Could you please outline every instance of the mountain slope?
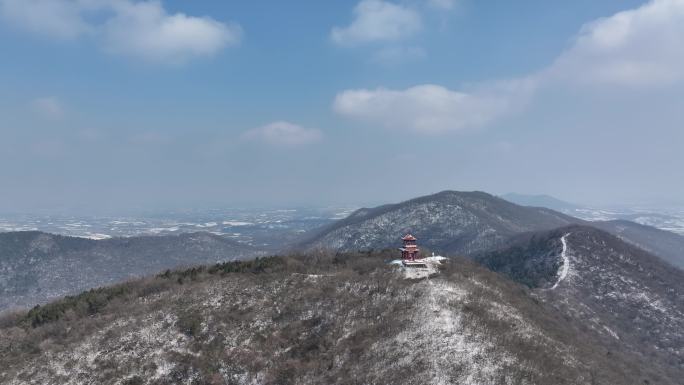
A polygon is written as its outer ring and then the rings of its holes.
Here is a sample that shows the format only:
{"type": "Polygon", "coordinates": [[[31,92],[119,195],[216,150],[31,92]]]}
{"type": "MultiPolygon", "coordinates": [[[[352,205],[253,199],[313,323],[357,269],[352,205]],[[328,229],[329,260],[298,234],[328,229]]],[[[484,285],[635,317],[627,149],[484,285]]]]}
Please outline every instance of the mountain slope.
{"type": "Polygon", "coordinates": [[[593,331],[584,331],[555,314],[549,306],[535,300],[525,288],[462,258],[450,261],[438,275],[426,280],[409,280],[384,261],[395,254],[315,255],[299,257],[278,257],[225,264],[167,274],[106,289],[94,291],[0,320],[0,383],[7,384],[163,384],[168,383],[229,384],[448,384],[625,384],[630,383],[677,384],[647,360],[637,361],[626,351],[616,348],[609,352],[592,338],[593,331]]]}
{"type": "Polygon", "coordinates": [[[608,221],[588,222],[592,226],[604,230],[618,237],[626,242],[645,250],[684,270],[684,236],[671,232],[625,220],[612,220],[608,221]]]}
{"type": "Polygon", "coordinates": [[[38,232],[17,232],[12,233],[0,233],[0,310],[11,307],[29,307],[48,300],[87,289],[117,282],[133,277],[139,277],[166,269],[242,258],[255,255],[256,249],[207,233],[199,233],[168,236],[120,238],[99,241],[61,236],[38,232]]]}
{"type": "Polygon", "coordinates": [[[521,206],[482,192],[465,192],[445,191],[437,194],[421,197],[397,204],[386,205],[370,209],[359,209],[348,217],[324,228],[299,245],[306,249],[325,248],[339,250],[379,249],[396,247],[398,234],[411,232],[419,238],[419,243],[434,251],[450,254],[472,255],[504,246],[510,238],[522,233],[548,230],[572,224],[587,225],[605,230],[632,244],[649,251],[676,266],[684,269],[684,237],[670,232],[626,221],[611,221],[589,222],[545,208],[521,206]]]}
{"type": "Polygon", "coordinates": [[[554,231],[521,236],[512,247],[482,255],[477,259],[492,270],[498,271],[535,289],[535,295],[564,314],[575,323],[595,332],[605,347],[625,346],[644,360],[650,360],[662,367],[665,373],[684,375],[684,272],[673,268],[662,260],[603,231],[585,226],[572,226],[554,231]]]}
{"type": "Polygon", "coordinates": [[[433,250],[448,253],[469,254],[501,246],[510,236],[524,232],[546,230],[574,223],[577,219],[543,208],[522,207],[482,192],[465,192],[445,191],[432,195],[413,199],[402,203],[382,206],[372,209],[362,209],[324,229],[304,243],[305,248],[328,248],[340,250],[351,250],[396,247],[397,234],[412,232],[419,237],[421,244],[433,250]]]}

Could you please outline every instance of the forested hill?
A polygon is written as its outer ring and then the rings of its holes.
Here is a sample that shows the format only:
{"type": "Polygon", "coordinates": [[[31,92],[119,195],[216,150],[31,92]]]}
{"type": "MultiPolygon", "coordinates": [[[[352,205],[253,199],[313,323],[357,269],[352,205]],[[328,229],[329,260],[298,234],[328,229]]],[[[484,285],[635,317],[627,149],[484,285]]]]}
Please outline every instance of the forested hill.
{"type": "Polygon", "coordinates": [[[468,192],[445,191],[413,199],[400,203],[370,208],[359,209],[348,217],[323,228],[303,241],[298,247],[312,250],[319,248],[347,251],[377,249],[396,247],[400,235],[410,231],[419,238],[419,243],[434,251],[442,253],[472,256],[482,252],[504,247],[516,236],[524,233],[550,230],[572,224],[591,226],[605,230],[627,242],[656,255],[674,266],[684,269],[684,237],[677,234],[627,221],[607,221],[589,222],[546,208],[521,206],[483,192],[468,192]]]}
{"type": "Polygon", "coordinates": [[[114,283],[127,279],[156,273],[165,269],[239,259],[259,255],[259,251],[249,246],[207,233],[184,234],[167,236],[151,236],[97,240],[69,237],[38,232],[0,233],[0,310],[15,307],[30,307],[69,294],[74,294],[87,289],[114,283]]]}
{"type": "Polygon", "coordinates": [[[548,209],[519,206],[483,192],[467,192],[445,191],[436,194],[413,199],[405,202],[368,209],[358,210],[345,219],[339,221],[323,229],[305,242],[303,246],[311,249],[326,248],[342,250],[373,249],[391,247],[397,245],[397,234],[411,232],[417,235],[422,245],[439,252],[467,255],[501,246],[513,235],[525,232],[546,230],[574,223],[577,219],[548,209]]]}
{"type": "Polygon", "coordinates": [[[626,348],[638,355],[642,361],[648,361],[661,367],[662,372],[684,378],[684,350],[684,271],[675,268],[653,255],[601,230],[585,226],[572,226],[551,231],[529,234],[520,237],[510,246],[501,250],[483,254],[476,259],[488,267],[532,288],[535,295],[577,325],[596,333],[603,346],[626,348]]]}
{"type": "Polygon", "coordinates": [[[179,383],[218,384],[429,384],[632,384],[678,384],[681,377],[670,377],[659,366],[618,346],[603,346],[595,332],[563,317],[550,305],[538,300],[532,291],[464,259],[454,258],[444,264],[437,275],[421,280],[407,279],[400,269],[386,263],[395,253],[313,254],[235,262],[175,272],[89,292],[0,320],[0,384],[156,384],[179,383]]]}

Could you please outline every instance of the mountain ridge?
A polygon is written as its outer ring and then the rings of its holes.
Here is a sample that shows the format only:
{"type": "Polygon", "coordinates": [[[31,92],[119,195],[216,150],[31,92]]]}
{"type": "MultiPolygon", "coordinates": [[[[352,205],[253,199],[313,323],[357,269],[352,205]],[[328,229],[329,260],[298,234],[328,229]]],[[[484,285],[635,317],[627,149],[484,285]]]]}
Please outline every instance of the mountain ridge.
{"type": "Polygon", "coordinates": [[[398,203],[359,209],[346,218],[324,227],[297,245],[304,249],[327,248],[338,250],[368,249],[394,247],[398,233],[412,232],[423,240],[422,245],[437,252],[471,255],[503,246],[509,239],[523,233],[548,230],[573,224],[584,225],[600,228],[620,237],[627,242],[650,251],[676,267],[684,270],[684,236],[636,223],[618,220],[590,222],[546,208],[521,206],[484,192],[460,192],[447,190],[434,194],[420,197],[398,203]]]}
{"type": "Polygon", "coordinates": [[[607,232],[590,226],[573,225],[540,233],[521,235],[514,244],[506,248],[481,255],[476,260],[488,267],[532,288],[535,296],[559,311],[574,322],[596,332],[597,336],[605,346],[624,346],[639,355],[641,360],[651,360],[659,362],[663,370],[681,375],[684,361],[684,331],[684,271],[674,268],[662,259],[634,246],[607,232]]]}
{"type": "MultiPolygon", "coordinates": [[[[345,220],[321,231],[325,234],[341,233],[368,242],[368,252],[358,243],[341,244],[355,251],[326,251],[314,244],[296,254],[164,272],[153,276],[90,291],[0,318],[0,360],[7,369],[0,372],[0,382],[16,385],[30,383],[127,383],[156,385],[171,382],[292,384],[296,383],[504,383],[611,384],[622,383],[679,384],[682,374],[684,335],[684,272],[672,267],[666,261],[607,232],[548,209],[522,207],[482,192],[444,192],[374,209],[360,209],[345,220]],[[398,257],[397,251],[381,250],[385,244],[395,247],[404,230],[418,231],[422,245],[468,250],[471,260],[455,256],[426,279],[407,279],[402,269],[387,263],[398,257]]],[[[202,233],[165,240],[163,252],[179,247],[211,256],[213,241],[224,244],[222,238],[202,233]]],[[[22,243],[36,260],[49,255],[62,238],[39,233],[18,235],[33,241],[22,243]]],[[[158,246],[159,237],[109,241],[128,254],[149,243],[158,246]]],[[[80,257],[86,256],[91,244],[108,245],[107,241],[73,240],[80,257]]]]}
{"type": "Polygon", "coordinates": [[[94,240],[32,231],[28,232],[0,233],[0,310],[15,307],[33,306],[48,300],[87,289],[159,272],[166,269],[254,256],[260,253],[257,249],[213,234],[200,232],[165,236],[148,236],[94,240]]]}
{"type": "Polygon", "coordinates": [[[411,231],[419,234],[421,226],[427,230],[423,236],[427,241],[427,246],[442,252],[471,252],[501,244],[508,237],[516,233],[557,227],[572,223],[574,218],[543,208],[528,208],[516,205],[483,192],[460,192],[448,190],[394,204],[383,205],[372,209],[364,208],[357,210],[348,217],[324,228],[299,245],[306,248],[330,247],[334,249],[349,250],[356,248],[380,248],[389,247],[396,242],[396,234],[411,231]],[[374,239],[363,240],[355,243],[354,235],[365,235],[362,230],[352,228],[366,221],[391,214],[406,207],[412,207],[412,212],[385,220],[381,223],[369,226],[370,230],[383,231],[381,236],[372,235],[368,238],[383,238],[373,245],[374,239]],[[328,237],[331,232],[348,239],[326,242],[320,238],[328,237]],[[488,235],[478,236],[475,231],[489,231],[488,235]],[[451,214],[455,217],[452,221],[445,217],[451,214]],[[430,213],[441,217],[437,218],[430,217],[430,213]],[[340,234],[345,228],[349,231],[344,234],[340,234]],[[422,225],[421,221],[430,223],[422,225]]]}
{"type": "Polygon", "coordinates": [[[588,222],[588,225],[608,232],[616,236],[624,241],[658,256],[670,264],[680,269],[684,270],[684,236],[650,226],[641,224],[627,220],[612,220],[604,221],[588,222]]]}
{"type": "Polygon", "coordinates": [[[609,350],[595,343],[594,333],[567,322],[522,286],[465,259],[455,258],[445,264],[436,277],[412,281],[386,262],[395,252],[315,254],[271,257],[171,272],[58,301],[32,311],[0,319],[0,382],[13,385],[52,383],[151,384],[192,382],[248,384],[385,383],[423,384],[428,383],[612,384],[633,382],[670,385],[678,382],[654,364],[618,347],[609,350]]]}

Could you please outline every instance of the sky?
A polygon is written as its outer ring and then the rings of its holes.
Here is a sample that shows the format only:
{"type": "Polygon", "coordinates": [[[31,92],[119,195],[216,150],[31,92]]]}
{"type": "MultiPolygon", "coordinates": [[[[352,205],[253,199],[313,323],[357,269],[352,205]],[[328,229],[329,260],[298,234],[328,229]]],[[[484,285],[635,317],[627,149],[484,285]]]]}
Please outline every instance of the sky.
{"type": "Polygon", "coordinates": [[[0,212],[71,210],[81,212],[202,207],[361,205],[395,202],[447,189],[547,194],[572,202],[596,205],[627,204],[684,205],[684,0],[623,1],[607,0],[548,1],[402,0],[278,1],[0,0],[0,212]]]}

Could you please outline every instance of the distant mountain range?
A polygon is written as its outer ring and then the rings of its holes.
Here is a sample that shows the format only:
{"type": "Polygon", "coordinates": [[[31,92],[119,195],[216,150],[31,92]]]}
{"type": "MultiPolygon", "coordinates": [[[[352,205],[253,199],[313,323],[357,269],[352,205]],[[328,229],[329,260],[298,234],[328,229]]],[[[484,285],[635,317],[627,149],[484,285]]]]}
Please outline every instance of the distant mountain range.
{"type": "MultiPolygon", "coordinates": [[[[393,248],[397,246],[399,234],[414,232],[418,237],[422,247],[441,253],[469,256],[507,246],[516,235],[547,230],[574,224],[588,225],[605,230],[632,244],[657,255],[672,264],[684,269],[684,236],[627,221],[609,221],[587,222],[547,208],[520,206],[482,192],[444,192],[399,203],[355,211],[346,218],[312,232],[302,241],[288,248],[295,250],[311,250],[322,248],[346,251],[393,248]]],[[[116,238],[99,241],[54,235],[38,232],[0,233],[0,310],[12,307],[31,306],[86,289],[119,282],[126,279],[157,273],[165,269],[252,257],[263,254],[263,251],[228,238],[207,233],[116,238]]]]}
{"type": "Polygon", "coordinates": [[[12,307],[32,306],[56,298],[91,288],[116,283],[123,280],[157,273],[166,269],[247,258],[259,255],[259,251],[249,246],[210,233],[197,233],[163,236],[151,236],[97,240],[68,237],[38,232],[0,233],[0,310],[12,307]]]}
{"type": "MultiPolygon", "coordinates": [[[[684,270],[684,236],[623,220],[588,222],[547,208],[518,205],[482,192],[445,192],[360,211],[323,228],[292,247],[297,255],[262,258],[166,272],[151,277],[94,290],[0,318],[0,384],[80,383],[131,384],[184,383],[288,384],[301,383],[405,383],[648,384],[681,385],[684,372],[684,270]],[[414,279],[387,262],[397,257],[398,238],[409,231],[418,237],[420,247],[452,256],[430,279],[414,279]]],[[[207,233],[94,241],[33,232],[0,234],[0,287],[5,307],[33,302],[138,275],[158,273],[172,266],[201,264],[260,255],[259,250],[207,233]]]]}
{"type": "Polygon", "coordinates": [[[513,193],[501,195],[500,197],[513,203],[524,206],[541,207],[552,209],[577,218],[593,222],[601,221],[620,220],[634,222],[639,224],[653,227],[675,233],[684,237],[684,208],[657,209],[651,208],[626,207],[618,208],[616,207],[608,209],[604,208],[592,208],[571,203],[546,195],[529,195],[513,193]]]}
{"type": "Polygon", "coordinates": [[[522,233],[549,230],[573,224],[587,225],[603,229],[632,244],[654,253],[673,265],[684,268],[684,236],[627,221],[586,221],[543,207],[521,206],[483,192],[466,192],[444,191],[436,194],[417,198],[402,203],[359,209],[348,217],[332,224],[312,235],[301,244],[306,249],[327,248],[338,250],[379,249],[397,246],[397,235],[412,231],[427,248],[440,253],[470,255],[504,246],[514,236],[522,233]]]}

